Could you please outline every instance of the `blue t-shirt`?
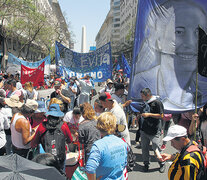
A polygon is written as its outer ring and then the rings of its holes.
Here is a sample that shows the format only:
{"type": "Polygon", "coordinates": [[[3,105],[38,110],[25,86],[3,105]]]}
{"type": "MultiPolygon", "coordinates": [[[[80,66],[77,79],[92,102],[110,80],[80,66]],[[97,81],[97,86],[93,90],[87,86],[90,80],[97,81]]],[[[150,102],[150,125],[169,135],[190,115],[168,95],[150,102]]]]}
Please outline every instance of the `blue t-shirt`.
{"type": "Polygon", "coordinates": [[[127,149],[128,145],[122,139],[117,137],[118,136],[111,135],[107,135],[101,139],[94,142],[86,165],[86,171],[90,174],[96,174],[97,178],[101,176],[103,177],[100,179],[113,179],[120,180],[124,179],[124,175],[123,172],[127,164],[127,149]]]}

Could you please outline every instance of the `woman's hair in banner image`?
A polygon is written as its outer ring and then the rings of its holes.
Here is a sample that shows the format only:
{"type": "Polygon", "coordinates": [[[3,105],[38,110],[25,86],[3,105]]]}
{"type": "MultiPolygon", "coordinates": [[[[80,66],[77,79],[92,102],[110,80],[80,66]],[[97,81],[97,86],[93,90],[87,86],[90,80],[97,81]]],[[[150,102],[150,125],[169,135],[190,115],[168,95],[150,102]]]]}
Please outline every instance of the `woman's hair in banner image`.
{"type": "MultiPolygon", "coordinates": [[[[152,93],[160,96],[163,102],[165,109],[171,110],[192,109],[194,106],[195,101],[196,81],[197,52],[198,40],[198,28],[199,24],[205,31],[207,28],[207,17],[206,12],[202,9],[201,5],[191,0],[169,0],[153,9],[149,14],[145,29],[145,37],[135,62],[134,78],[132,80],[132,92],[134,98],[138,98],[137,94],[139,94],[140,90],[147,87],[151,89],[152,93]]],[[[207,100],[207,80],[203,77],[199,76],[198,97],[198,105],[203,105],[207,100]]]]}

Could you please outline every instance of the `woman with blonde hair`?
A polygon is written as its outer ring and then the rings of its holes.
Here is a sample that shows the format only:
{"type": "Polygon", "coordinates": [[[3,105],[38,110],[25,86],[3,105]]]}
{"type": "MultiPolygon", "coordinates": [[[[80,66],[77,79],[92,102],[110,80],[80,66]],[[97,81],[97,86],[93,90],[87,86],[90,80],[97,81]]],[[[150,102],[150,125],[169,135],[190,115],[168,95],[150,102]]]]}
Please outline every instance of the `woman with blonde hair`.
{"type": "Polygon", "coordinates": [[[126,167],[127,163],[127,151],[128,145],[120,138],[114,135],[116,128],[116,117],[110,112],[104,112],[98,117],[97,122],[97,128],[100,130],[102,139],[95,141],[91,149],[89,157],[86,166],[86,172],[89,180],[102,179],[124,179],[124,171],[126,167]]]}
{"type": "Polygon", "coordinates": [[[38,94],[38,92],[34,89],[33,84],[31,81],[29,81],[25,83],[24,88],[26,92],[26,99],[28,99],[37,100],[38,94]]]}
{"type": "Polygon", "coordinates": [[[57,98],[52,98],[49,103],[48,108],[49,110],[50,105],[54,104],[58,104],[60,108],[60,109],[63,113],[64,108],[63,101],[57,98]]]}
{"type": "Polygon", "coordinates": [[[79,126],[78,135],[79,141],[84,147],[84,158],[86,163],[92,146],[95,141],[101,138],[100,132],[96,127],[97,123],[94,109],[93,108],[89,103],[85,103],[80,105],[80,110],[82,115],[84,119],[85,120],[81,122],[79,126]]]}

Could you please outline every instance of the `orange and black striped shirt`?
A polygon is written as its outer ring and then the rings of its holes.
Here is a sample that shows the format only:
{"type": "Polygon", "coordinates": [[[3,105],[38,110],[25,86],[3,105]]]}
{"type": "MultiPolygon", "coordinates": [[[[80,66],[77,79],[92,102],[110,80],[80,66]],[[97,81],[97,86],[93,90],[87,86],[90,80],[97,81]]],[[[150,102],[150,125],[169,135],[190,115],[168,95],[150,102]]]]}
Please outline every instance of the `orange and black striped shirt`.
{"type": "Polygon", "coordinates": [[[194,151],[196,152],[188,152],[185,154],[184,155],[177,153],[175,159],[171,165],[168,172],[168,179],[171,180],[196,180],[198,179],[198,175],[200,176],[203,170],[203,158],[200,152],[194,151]]]}

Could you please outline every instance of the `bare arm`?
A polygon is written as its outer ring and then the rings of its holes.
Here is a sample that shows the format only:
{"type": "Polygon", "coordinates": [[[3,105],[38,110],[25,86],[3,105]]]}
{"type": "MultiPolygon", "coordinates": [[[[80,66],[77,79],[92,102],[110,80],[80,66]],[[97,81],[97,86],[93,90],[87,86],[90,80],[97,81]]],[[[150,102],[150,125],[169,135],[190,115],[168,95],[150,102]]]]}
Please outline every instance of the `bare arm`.
{"type": "Polygon", "coordinates": [[[163,118],[164,115],[162,114],[146,113],[142,113],[141,116],[145,118],[151,117],[154,118],[159,119],[163,118]]]}
{"type": "Polygon", "coordinates": [[[199,125],[200,123],[198,114],[194,113],[192,116],[191,125],[190,123],[189,130],[189,134],[192,135],[193,135],[195,131],[199,125]]]}
{"type": "Polygon", "coordinates": [[[19,119],[18,119],[16,123],[15,128],[18,132],[22,133],[22,136],[23,144],[26,145],[32,140],[35,134],[34,131],[32,135],[30,133],[30,125],[29,121],[23,118],[19,119]]]}
{"type": "Polygon", "coordinates": [[[89,180],[96,180],[96,174],[90,174],[86,172],[88,179],[89,180]]]}

